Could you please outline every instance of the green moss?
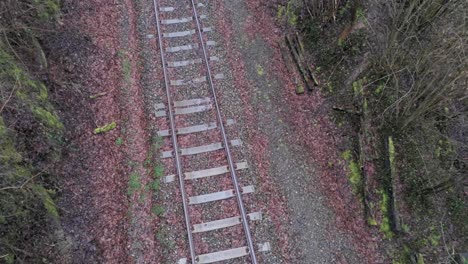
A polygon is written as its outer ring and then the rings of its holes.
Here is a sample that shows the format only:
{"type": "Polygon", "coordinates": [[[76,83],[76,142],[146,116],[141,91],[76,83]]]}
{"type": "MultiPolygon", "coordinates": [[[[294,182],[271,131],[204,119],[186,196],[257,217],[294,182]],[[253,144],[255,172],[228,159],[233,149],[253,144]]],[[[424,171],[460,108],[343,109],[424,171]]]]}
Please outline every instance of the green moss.
{"type": "Polygon", "coordinates": [[[423,255],[420,253],[417,255],[417,264],[423,264],[425,263],[423,255]]]}
{"type": "Polygon", "coordinates": [[[301,84],[299,84],[296,88],[296,93],[299,94],[303,94],[305,90],[304,91],[304,86],[301,84]]]}
{"type": "Polygon", "coordinates": [[[331,82],[327,83],[328,92],[331,94],[335,91],[334,90],[333,86],[331,82]]]}
{"type": "Polygon", "coordinates": [[[107,132],[116,128],[116,122],[112,122],[110,123],[100,127],[96,128],[93,133],[96,134],[106,133],[107,132]]]}
{"type": "Polygon", "coordinates": [[[412,252],[411,248],[407,245],[404,244],[402,250],[396,253],[397,256],[395,258],[392,262],[392,263],[396,263],[403,264],[413,263],[412,256],[413,255],[412,252]]]}
{"type": "Polygon", "coordinates": [[[257,73],[259,76],[263,76],[265,72],[264,71],[263,67],[261,65],[257,64],[256,65],[256,69],[257,73]]]}
{"type": "Polygon", "coordinates": [[[344,151],[341,155],[343,159],[347,161],[351,159],[352,155],[351,150],[348,150],[344,151]]]}
{"type": "Polygon", "coordinates": [[[37,97],[37,99],[41,100],[42,101],[47,101],[48,99],[48,90],[46,86],[42,83],[39,83],[38,87],[39,93],[37,97]]]}
{"type": "Polygon", "coordinates": [[[63,125],[55,114],[39,106],[32,106],[31,110],[36,118],[42,123],[48,126],[49,128],[58,129],[60,130],[63,129],[63,125]]]}
{"type": "Polygon", "coordinates": [[[370,216],[367,220],[368,225],[373,226],[377,226],[378,224],[376,220],[374,219],[376,218],[371,217],[370,216]]]}
{"type": "Polygon", "coordinates": [[[280,5],[278,5],[277,15],[276,16],[278,20],[282,19],[285,14],[286,8],[284,6],[280,5]]]}
{"type": "Polygon", "coordinates": [[[348,164],[349,173],[348,177],[352,187],[354,193],[358,195],[361,195],[362,184],[362,177],[361,168],[360,164],[353,159],[352,154],[350,150],[346,150],[348,151],[343,152],[341,156],[348,164]]]}
{"type": "Polygon", "coordinates": [[[395,235],[394,234],[392,230],[390,218],[389,213],[390,215],[390,207],[389,209],[390,201],[389,194],[384,189],[380,189],[376,192],[380,194],[381,198],[379,203],[382,216],[382,220],[380,224],[380,231],[383,232],[384,236],[387,238],[391,238],[395,235]]]}
{"type": "Polygon", "coordinates": [[[393,139],[390,135],[388,138],[388,143],[389,159],[391,168],[394,170],[395,162],[395,147],[393,139]]]}
{"type": "Polygon", "coordinates": [[[292,6],[294,5],[293,1],[289,1],[286,8],[286,15],[288,24],[292,26],[296,26],[298,21],[298,16],[296,15],[296,11],[294,7],[292,6]]]}
{"type": "Polygon", "coordinates": [[[18,153],[15,147],[13,139],[8,135],[8,131],[6,126],[5,125],[2,117],[0,115],[0,160],[2,164],[12,164],[12,165],[20,163],[22,160],[22,154],[18,153]]]}
{"type": "Polygon", "coordinates": [[[60,218],[59,217],[59,214],[56,206],[50,194],[51,194],[55,193],[51,191],[44,188],[43,186],[35,184],[34,186],[33,184],[33,190],[35,191],[36,195],[40,197],[43,203],[44,207],[47,211],[49,215],[56,219],[60,218]]]}
{"type": "MultiPolygon", "coordinates": [[[[0,165],[1,169],[0,186],[5,187],[0,192],[0,213],[1,231],[0,244],[9,246],[2,248],[0,260],[7,263],[16,263],[26,259],[32,263],[49,263],[37,245],[59,242],[56,238],[60,240],[57,230],[54,225],[59,221],[59,212],[53,198],[55,193],[51,188],[56,185],[54,176],[48,174],[46,168],[53,167],[55,161],[60,154],[58,142],[60,142],[63,126],[50,101],[47,86],[36,79],[35,68],[47,68],[47,59],[38,39],[41,34],[35,29],[48,28],[41,20],[55,18],[59,11],[59,0],[33,0],[31,1],[7,1],[7,5],[0,5],[1,12],[7,10],[10,6],[14,12],[3,12],[2,20],[11,20],[12,24],[7,21],[2,26],[5,34],[0,41],[0,80],[3,98],[7,109],[14,109],[10,113],[2,112],[0,116],[0,165]],[[18,127],[14,125],[17,120],[23,120],[30,123],[31,129],[27,131],[17,131],[18,127]]],[[[50,255],[55,255],[56,251],[49,251],[50,255]]]]}
{"type": "Polygon", "coordinates": [[[376,94],[374,95],[379,95],[383,92],[384,86],[385,85],[381,85],[377,86],[377,87],[374,92],[376,94]]]}
{"type": "Polygon", "coordinates": [[[428,239],[429,243],[430,241],[431,246],[435,247],[439,246],[440,241],[441,237],[440,231],[439,233],[434,226],[431,226],[430,229],[430,233],[428,239]]]}
{"type": "Polygon", "coordinates": [[[363,81],[362,79],[354,82],[353,81],[352,87],[353,85],[353,91],[356,97],[357,96],[362,96],[363,94],[363,81]]]}
{"type": "Polygon", "coordinates": [[[44,20],[48,20],[52,19],[57,18],[60,10],[59,0],[33,0],[32,3],[34,8],[36,9],[37,15],[40,19],[44,20]]]}
{"type": "Polygon", "coordinates": [[[361,182],[361,177],[360,166],[354,161],[350,161],[348,165],[351,173],[349,177],[350,178],[350,182],[354,185],[359,185],[361,182]]]}

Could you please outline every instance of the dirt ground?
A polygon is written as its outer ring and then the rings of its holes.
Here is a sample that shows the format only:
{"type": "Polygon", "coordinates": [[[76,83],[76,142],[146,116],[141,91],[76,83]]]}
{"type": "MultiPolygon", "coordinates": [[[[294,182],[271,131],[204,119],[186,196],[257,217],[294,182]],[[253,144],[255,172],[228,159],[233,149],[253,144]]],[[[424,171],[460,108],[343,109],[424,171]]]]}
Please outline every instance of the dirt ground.
{"type": "MultiPolygon", "coordinates": [[[[152,0],[118,0],[112,1],[94,0],[72,1],[66,0],[63,4],[62,29],[54,34],[47,46],[52,65],[50,81],[56,88],[55,96],[62,119],[67,129],[65,154],[60,168],[63,187],[59,204],[70,254],[58,263],[173,263],[180,256],[186,254],[185,232],[181,212],[181,201],[176,187],[161,184],[159,191],[155,193],[146,187],[152,183],[153,164],[165,164],[165,173],[171,170],[171,166],[158,159],[152,148],[153,136],[167,125],[155,119],[152,105],[163,100],[160,60],[155,38],[148,38],[148,34],[155,34],[152,0]],[[117,128],[101,135],[93,135],[93,129],[112,122],[117,122],[117,128]],[[166,211],[160,215],[151,212],[155,205],[162,206],[166,211]],[[136,177],[139,183],[134,189],[130,189],[131,177],[136,177]]],[[[362,209],[350,189],[343,160],[339,157],[340,132],[331,121],[326,102],[318,90],[302,96],[295,95],[297,73],[282,58],[280,48],[282,36],[267,8],[258,1],[204,1],[209,22],[216,30],[211,36],[220,46],[212,52],[221,59],[218,70],[227,77],[218,87],[224,119],[236,118],[236,125],[228,130],[230,138],[239,137],[245,142],[238,154],[248,161],[251,169],[240,181],[254,184],[257,190],[254,196],[245,200],[248,210],[262,210],[265,220],[252,226],[255,243],[268,242],[272,243],[272,251],[261,256],[262,263],[389,263],[382,250],[379,236],[369,232],[362,218],[362,209]]]]}

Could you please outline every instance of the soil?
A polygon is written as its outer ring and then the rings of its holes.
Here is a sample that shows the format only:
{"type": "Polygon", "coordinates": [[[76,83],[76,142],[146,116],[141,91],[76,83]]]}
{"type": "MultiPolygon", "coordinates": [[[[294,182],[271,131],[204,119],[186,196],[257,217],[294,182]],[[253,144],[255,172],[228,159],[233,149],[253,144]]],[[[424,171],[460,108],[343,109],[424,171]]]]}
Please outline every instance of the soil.
{"type": "MultiPolygon", "coordinates": [[[[165,139],[154,149],[154,137],[158,130],[167,129],[167,122],[154,116],[154,104],[165,101],[158,46],[150,34],[156,34],[152,0],[116,0],[112,2],[100,0],[64,1],[62,26],[45,44],[50,62],[49,80],[54,90],[54,98],[66,128],[64,156],[60,165],[62,190],[60,194],[62,224],[70,250],[58,263],[175,263],[180,257],[187,257],[187,245],[178,184],[161,184],[160,190],[152,191],[149,187],[154,179],[153,164],[164,165],[164,175],[173,173],[173,163],[159,158],[160,151],[171,149],[170,139],[165,139]],[[112,122],[117,122],[117,128],[102,134],[92,134],[95,128],[112,122]],[[129,187],[130,175],[138,175],[139,184],[134,191],[129,187]],[[155,205],[162,206],[164,213],[158,215],[151,212],[155,205]],[[89,96],[105,93],[93,99],[89,96]]],[[[272,251],[259,256],[261,263],[387,263],[379,236],[368,231],[359,202],[353,195],[347,179],[344,162],[339,155],[340,133],[331,121],[328,104],[318,89],[301,97],[294,93],[298,75],[283,59],[280,48],[282,34],[266,6],[257,0],[249,1],[206,1],[207,24],[214,26],[215,32],[209,36],[219,44],[210,54],[221,58],[215,70],[224,74],[225,79],[217,84],[224,119],[234,118],[237,124],[227,129],[230,139],[240,138],[245,144],[233,154],[239,160],[247,160],[251,170],[240,175],[242,185],[255,184],[256,192],[244,200],[248,211],[262,211],[264,220],[251,226],[255,243],[271,242],[272,251]]],[[[232,204],[226,202],[217,217],[231,215],[232,204]]],[[[197,237],[201,252],[214,243],[197,237]]],[[[187,136],[180,144],[189,144],[194,140],[187,136]]],[[[197,222],[204,216],[194,211],[197,222]]]]}

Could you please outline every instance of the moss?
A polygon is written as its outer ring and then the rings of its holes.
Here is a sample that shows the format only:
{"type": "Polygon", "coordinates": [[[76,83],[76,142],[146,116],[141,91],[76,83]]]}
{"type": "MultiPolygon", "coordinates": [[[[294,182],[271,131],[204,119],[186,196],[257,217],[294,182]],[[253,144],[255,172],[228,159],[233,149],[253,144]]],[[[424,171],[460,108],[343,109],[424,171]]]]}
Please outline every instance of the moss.
{"type": "Polygon", "coordinates": [[[431,245],[431,246],[435,247],[439,246],[441,237],[440,231],[439,233],[434,226],[431,226],[430,229],[430,233],[428,237],[428,240],[431,245]]]}
{"type": "MultiPolygon", "coordinates": [[[[38,39],[42,35],[35,28],[48,28],[47,24],[39,21],[56,18],[60,9],[58,0],[34,0],[30,1],[9,1],[4,5],[0,5],[0,14],[6,15],[1,18],[5,34],[0,41],[0,80],[3,95],[8,95],[7,108],[14,111],[2,112],[0,118],[0,159],[1,169],[0,186],[9,188],[0,190],[0,234],[0,244],[10,246],[2,249],[0,259],[6,263],[27,262],[36,263],[49,262],[44,257],[44,245],[55,244],[60,239],[55,225],[59,219],[59,212],[53,198],[55,193],[52,188],[55,184],[55,178],[47,173],[45,168],[54,167],[54,163],[60,155],[59,142],[64,127],[49,100],[48,87],[36,78],[36,68],[47,68],[47,59],[38,39]],[[28,128],[14,125],[15,119],[30,123],[28,128]],[[10,9],[15,12],[1,12],[10,9]]],[[[56,252],[49,251],[51,256],[56,252]]]]}
{"type": "Polygon", "coordinates": [[[417,255],[417,264],[423,264],[425,263],[423,255],[420,253],[417,255]]]}
{"type": "Polygon", "coordinates": [[[393,139],[390,135],[388,138],[388,145],[389,159],[391,168],[394,172],[395,166],[395,147],[393,139]]]}
{"type": "Polygon", "coordinates": [[[265,72],[264,71],[263,67],[261,65],[257,64],[256,65],[256,69],[257,73],[259,76],[263,76],[265,72]]]}
{"type": "Polygon", "coordinates": [[[334,89],[332,83],[330,82],[328,83],[327,84],[328,91],[331,95],[332,94],[334,93],[334,89]]]}
{"type": "Polygon", "coordinates": [[[278,20],[282,19],[285,14],[286,8],[284,6],[280,5],[278,5],[278,8],[276,17],[278,20]]]}
{"type": "Polygon", "coordinates": [[[353,159],[352,154],[350,150],[346,150],[348,151],[343,152],[341,156],[348,164],[349,173],[348,177],[352,187],[354,193],[358,195],[361,195],[362,183],[363,185],[362,180],[361,165],[353,159]]]}
{"type": "Polygon", "coordinates": [[[389,214],[390,214],[390,210],[389,206],[390,202],[389,194],[384,189],[380,189],[376,192],[379,193],[381,197],[379,204],[380,206],[380,210],[382,215],[382,219],[380,225],[380,231],[383,232],[384,236],[387,238],[392,238],[394,235],[393,230],[392,232],[391,222],[389,214]]]}
{"type": "Polygon", "coordinates": [[[350,177],[350,182],[354,185],[359,185],[361,182],[361,177],[360,166],[354,161],[350,161],[349,164],[349,168],[351,173],[349,177],[350,177]]]}
{"type": "Polygon", "coordinates": [[[32,3],[35,9],[36,9],[37,15],[40,19],[44,20],[48,20],[52,19],[57,18],[60,10],[59,0],[33,0],[32,3]]]}
{"type": "Polygon", "coordinates": [[[100,127],[96,128],[93,133],[96,134],[106,133],[107,132],[112,130],[116,128],[116,122],[112,122],[110,123],[100,127]]]}
{"type": "Polygon", "coordinates": [[[352,87],[353,87],[353,91],[356,97],[357,96],[362,96],[363,94],[363,80],[360,80],[353,82],[352,87]]]}
{"type": "Polygon", "coordinates": [[[54,192],[46,189],[43,186],[39,185],[34,185],[33,189],[34,189],[37,194],[41,199],[45,208],[49,214],[51,216],[56,219],[60,218],[59,217],[59,214],[57,208],[50,194],[54,194],[54,192]]]}
{"type": "Polygon", "coordinates": [[[373,226],[377,226],[378,224],[376,220],[374,220],[376,219],[372,217],[368,217],[367,221],[368,225],[373,226]]]}
{"type": "Polygon", "coordinates": [[[22,157],[20,153],[18,153],[14,145],[14,142],[8,134],[8,130],[4,123],[3,119],[0,115],[0,161],[4,164],[16,164],[22,161],[22,157]]]}
{"type": "Polygon", "coordinates": [[[378,85],[374,92],[376,94],[374,95],[379,95],[383,92],[384,86],[385,85],[378,85]]]}
{"type": "Polygon", "coordinates": [[[62,130],[63,129],[63,125],[55,114],[39,106],[32,106],[31,110],[36,118],[42,123],[46,125],[50,128],[62,130]]]}
{"type": "Polygon", "coordinates": [[[368,102],[367,98],[364,98],[363,101],[363,105],[362,105],[364,113],[366,113],[368,109],[368,102]]]}
{"type": "Polygon", "coordinates": [[[303,94],[305,90],[304,91],[304,86],[301,84],[299,84],[296,88],[296,93],[299,94],[303,94]]]}
{"type": "Polygon", "coordinates": [[[286,13],[285,15],[287,19],[288,24],[292,26],[296,26],[298,21],[298,17],[296,14],[295,8],[293,7],[294,3],[293,1],[289,1],[286,8],[286,13]]]}
{"type": "Polygon", "coordinates": [[[344,151],[341,155],[344,160],[349,161],[347,160],[351,159],[352,155],[351,150],[347,150],[345,151],[344,151]]]}
{"type": "Polygon", "coordinates": [[[41,100],[42,101],[47,101],[48,99],[48,90],[46,86],[42,83],[39,83],[38,87],[39,93],[37,97],[37,99],[41,100]]]}

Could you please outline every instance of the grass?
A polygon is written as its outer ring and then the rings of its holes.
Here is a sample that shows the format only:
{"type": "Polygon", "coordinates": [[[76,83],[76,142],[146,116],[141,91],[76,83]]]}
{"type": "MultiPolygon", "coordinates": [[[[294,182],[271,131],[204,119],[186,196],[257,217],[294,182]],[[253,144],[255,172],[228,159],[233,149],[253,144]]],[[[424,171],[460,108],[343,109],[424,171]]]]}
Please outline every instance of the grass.
{"type": "Polygon", "coordinates": [[[165,208],[160,205],[153,205],[153,206],[151,210],[151,211],[154,215],[159,217],[163,215],[165,211],[164,209],[165,208]]]}
{"type": "Polygon", "coordinates": [[[118,137],[115,142],[115,145],[119,146],[123,145],[124,141],[123,138],[119,137],[118,137]]]}
{"type": "MultiPolygon", "coordinates": [[[[164,173],[164,167],[160,164],[158,162],[154,162],[152,166],[152,173],[153,179],[151,183],[151,189],[153,190],[153,194],[155,198],[158,197],[159,191],[160,191],[161,179],[163,177],[164,173]]],[[[162,143],[158,140],[154,140],[156,141],[153,141],[153,151],[156,152],[160,149],[160,145],[158,144],[162,143]]]]}
{"type": "Polygon", "coordinates": [[[122,50],[121,49],[118,53],[118,54],[122,61],[122,71],[124,78],[125,84],[128,85],[131,83],[131,63],[127,54],[126,51],[122,50]]]}
{"type": "Polygon", "coordinates": [[[131,196],[132,195],[137,191],[141,189],[141,187],[142,187],[140,174],[137,172],[132,172],[130,175],[128,183],[127,191],[127,195],[131,196]]]}
{"type": "Polygon", "coordinates": [[[155,234],[156,240],[162,245],[168,249],[173,250],[175,247],[175,241],[169,238],[168,232],[165,227],[161,227],[163,228],[158,229],[155,234]]]}

